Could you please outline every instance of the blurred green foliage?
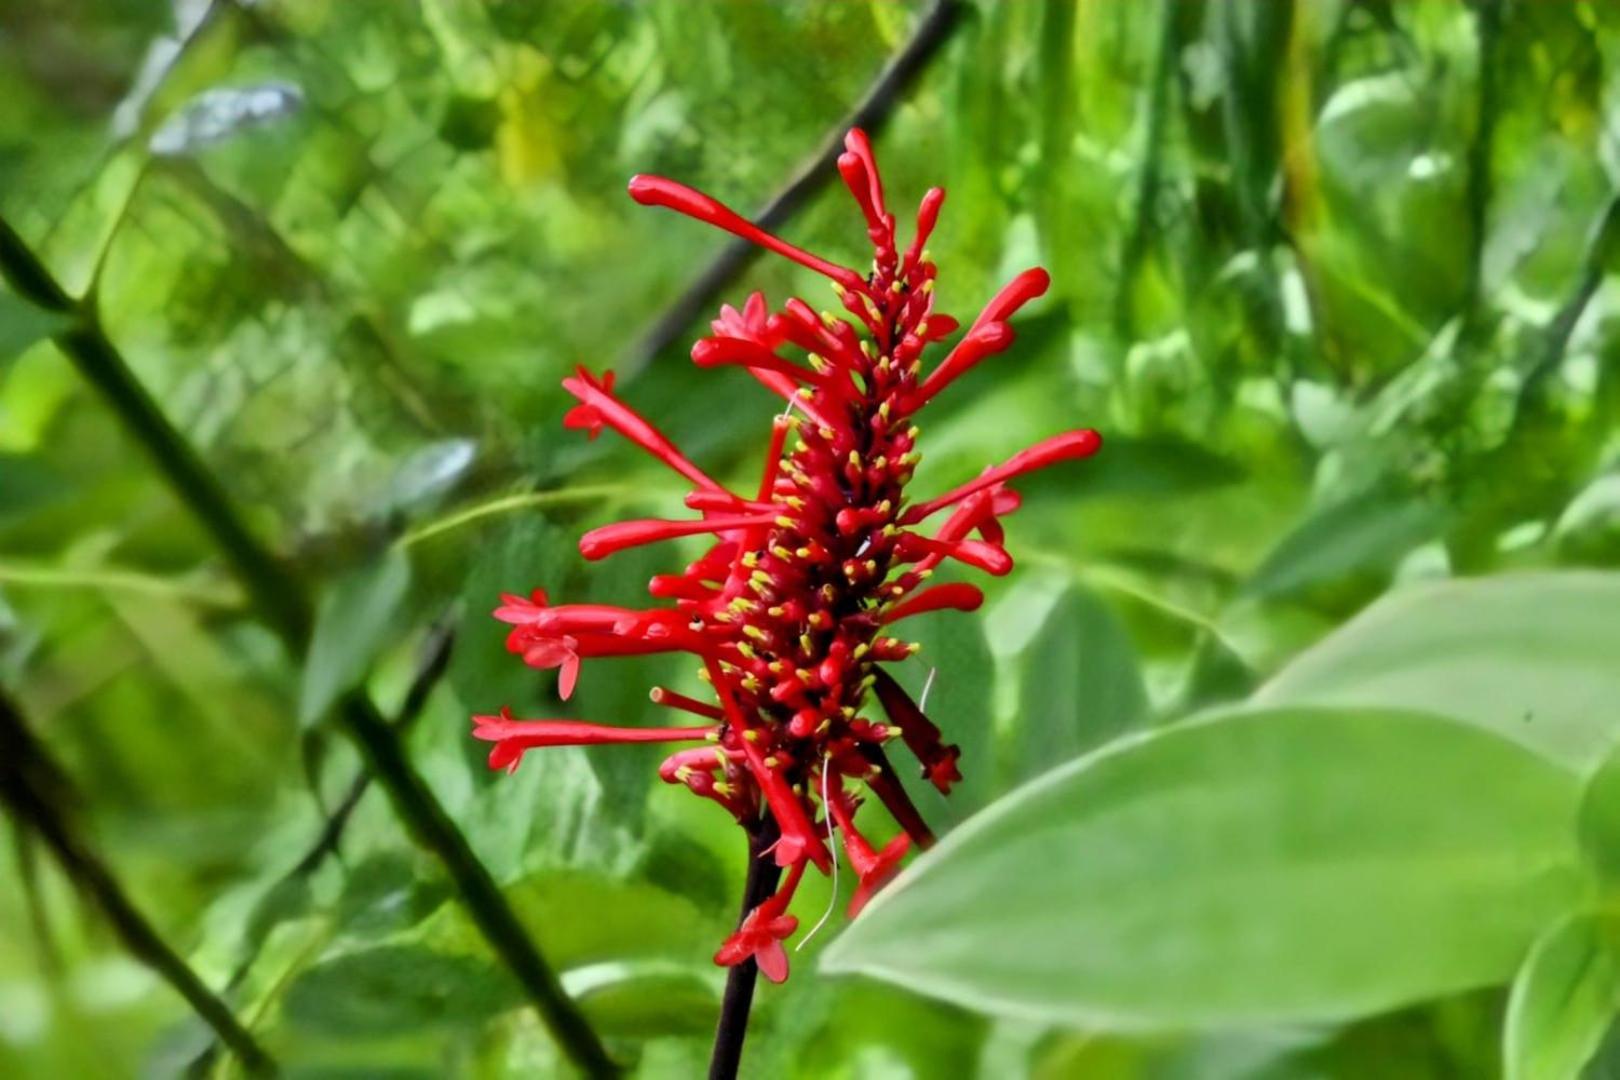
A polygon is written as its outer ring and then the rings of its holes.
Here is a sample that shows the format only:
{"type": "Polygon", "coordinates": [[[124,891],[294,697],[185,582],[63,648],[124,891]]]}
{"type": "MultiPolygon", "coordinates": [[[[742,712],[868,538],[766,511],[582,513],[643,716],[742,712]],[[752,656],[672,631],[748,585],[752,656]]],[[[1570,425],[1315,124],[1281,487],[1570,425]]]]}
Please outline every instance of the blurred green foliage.
{"type": "MultiPolygon", "coordinates": [[[[1160,0],[975,0],[876,142],[896,200],[941,183],[951,194],[934,243],[943,307],[967,319],[1009,273],[1042,262],[1055,281],[1010,354],[970,374],[927,420],[919,488],[945,487],[1047,432],[1089,424],[1109,437],[1098,460],[1028,482],[1007,544],[1021,563],[977,616],[930,616],[910,687],[937,668],[930,711],[964,748],[962,797],[924,808],[944,825],[1099,745],[1104,754],[1007,799],[835,947],[834,961],[926,992],[816,972],[839,918],[760,999],[744,1071],[755,1076],[1417,1077],[1572,1076],[1606,1036],[1590,1075],[1620,1075],[1614,906],[1616,566],[1620,561],[1620,73],[1620,8],[1597,0],[1160,0]]],[[[651,1077],[701,1072],[723,975],[708,962],[741,893],[744,841],[720,812],[656,781],[653,751],[547,751],[509,777],[488,774],[465,718],[501,706],[559,712],[553,685],[507,656],[489,610],[501,589],[627,602],[674,550],[581,565],[573,538],[625,512],[678,513],[680,490],[621,444],[561,430],[563,373],[623,357],[723,239],[623,197],[630,173],[663,172],[752,210],[831,133],[927,8],[895,1],[174,0],[0,0],[0,209],[73,294],[93,293],[109,335],[264,536],[324,597],[310,657],[283,656],[185,509],[49,340],[54,319],[0,291],[0,676],[77,780],[94,835],[137,902],[294,1074],[515,1076],[561,1069],[556,1048],[376,791],[361,796],[336,856],[296,869],[359,769],[320,717],[355,679],[397,705],[439,626],[454,629],[454,656],[411,731],[411,753],[602,1033],[651,1077]]],[[[27,834],[7,826],[0,906],[0,1071],[9,1076],[173,1075],[208,1049],[209,1033],[111,938],[27,834]]],[[[691,369],[679,347],[620,373],[624,393],[719,477],[753,474],[773,403],[742,374],[691,369]]],[[[693,684],[692,673],[654,660],[587,664],[569,714],[643,723],[651,683],[693,684]]],[[[796,242],[853,262],[865,239],[847,198],[828,190],[783,229],[796,242]]],[[[822,297],[822,286],[794,267],[761,261],[725,292],[822,297]]],[[[828,895],[819,881],[804,891],[808,925],[828,895]]]]}

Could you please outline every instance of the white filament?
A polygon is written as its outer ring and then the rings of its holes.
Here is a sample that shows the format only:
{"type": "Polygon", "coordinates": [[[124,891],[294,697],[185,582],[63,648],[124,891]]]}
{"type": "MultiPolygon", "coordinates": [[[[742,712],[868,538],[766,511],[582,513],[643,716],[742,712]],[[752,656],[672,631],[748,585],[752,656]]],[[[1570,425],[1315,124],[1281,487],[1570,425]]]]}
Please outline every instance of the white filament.
{"type": "Polygon", "coordinates": [[[802,950],[827,922],[836,907],[838,899],[839,865],[839,858],[833,835],[833,820],[830,809],[828,785],[830,752],[824,752],[821,791],[826,822],[827,840],[833,862],[831,892],[828,905],[821,917],[805,936],[795,946],[795,952],[802,950]]]}

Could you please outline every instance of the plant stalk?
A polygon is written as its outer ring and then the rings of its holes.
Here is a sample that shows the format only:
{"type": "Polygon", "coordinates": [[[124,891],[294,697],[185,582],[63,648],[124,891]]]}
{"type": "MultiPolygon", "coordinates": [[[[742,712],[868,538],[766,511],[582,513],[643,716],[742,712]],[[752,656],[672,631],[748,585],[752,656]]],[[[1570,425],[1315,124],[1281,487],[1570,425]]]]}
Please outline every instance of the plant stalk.
{"type": "MultiPolygon", "coordinates": [[[[734,1080],[738,1072],[758,976],[758,962],[750,958],[729,969],[709,1069],[709,1080],[734,1080]]],[[[782,870],[766,852],[778,839],[776,823],[767,812],[747,830],[749,841],[749,862],[743,900],[739,916],[739,926],[749,913],[775,891],[782,870]]]]}
{"type": "Polygon", "coordinates": [[[250,1075],[272,1075],[277,1064],[227,1006],[167,943],[128,896],[108,866],[71,821],[67,806],[76,801],[66,775],[28,728],[17,705],[0,692],[0,799],[21,829],[31,830],[49,848],[72,883],[101,913],[127,951],[172,987],[232,1052],[250,1075]]]}

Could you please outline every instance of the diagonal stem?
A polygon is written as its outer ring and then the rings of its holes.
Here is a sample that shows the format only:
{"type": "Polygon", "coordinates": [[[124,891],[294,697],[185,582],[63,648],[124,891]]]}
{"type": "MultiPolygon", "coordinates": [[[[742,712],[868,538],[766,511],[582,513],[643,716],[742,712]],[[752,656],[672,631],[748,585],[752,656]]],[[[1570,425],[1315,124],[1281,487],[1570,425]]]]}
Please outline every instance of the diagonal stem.
{"type": "MultiPolygon", "coordinates": [[[[55,341],[87,381],[97,389],[156,465],[176,495],[213,537],[264,618],[293,658],[304,655],[310,640],[312,607],[302,581],[254,537],[219,482],[138,381],[102,327],[92,307],[69,297],[22,238],[0,217],[0,276],[23,298],[72,320],[55,341]]],[[[335,716],[383,787],[408,834],[441,861],[465,909],[494,951],[512,971],[563,1050],[583,1072],[593,1076],[614,1076],[620,1071],[531,938],[493,878],[424,780],[411,766],[398,733],[386,722],[363,690],[355,688],[339,699],[335,716]]]]}
{"type": "Polygon", "coordinates": [[[16,703],[0,692],[0,799],[22,829],[32,830],[53,853],[68,877],[84,896],[99,909],[124,947],[181,995],[252,1075],[270,1075],[277,1069],[274,1061],[226,1005],[164,940],[129,897],[101,857],[71,823],[66,809],[75,799],[65,774],[27,727],[16,703]]]}
{"type": "MultiPolygon", "coordinates": [[[[817,150],[751,220],[757,226],[768,231],[778,227],[836,175],[836,159],[843,150],[843,135],[854,126],[873,131],[881,126],[899,102],[904,90],[935,56],[954,31],[966,5],[959,0],[937,0],[919,22],[905,45],[891,58],[855,106],[834,126],[817,150]]],[[[748,240],[730,240],[623,357],[622,368],[629,373],[639,369],[672,345],[723,289],[761,250],[748,240]]]]}

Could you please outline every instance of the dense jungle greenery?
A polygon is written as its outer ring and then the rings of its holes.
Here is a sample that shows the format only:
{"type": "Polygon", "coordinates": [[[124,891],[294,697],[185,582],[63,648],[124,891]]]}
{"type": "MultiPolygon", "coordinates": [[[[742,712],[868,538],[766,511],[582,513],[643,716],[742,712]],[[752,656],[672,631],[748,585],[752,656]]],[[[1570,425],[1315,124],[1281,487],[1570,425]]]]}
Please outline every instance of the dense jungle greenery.
{"type": "MultiPolygon", "coordinates": [[[[564,430],[561,378],[580,363],[617,369],[621,391],[719,478],[755,477],[776,402],[740,371],[693,369],[685,351],[719,305],[761,290],[831,303],[824,281],[777,259],[704,276],[727,238],[625,197],[631,173],[674,176],[752,213],[808,168],[775,216],[783,236],[848,263],[864,261],[862,222],[819,155],[862,102],[897,205],[940,183],[950,194],[933,242],[942,306],[966,322],[1012,272],[1044,264],[1054,288],[1018,320],[1017,347],[976,370],[926,417],[918,488],[943,490],[1047,433],[1089,424],[1108,439],[1100,457],[1029,481],[1007,534],[1017,564],[976,615],[928,615],[905,679],[963,751],[964,785],[925,807],[947,838],[852,924],[839,911],[756,1005],[744,1076],[1202,1078],[1620,1076],[1620,442],[1620,7],[1605,0],[942,0],[152,0],[0,0],[0,788],[0,1072],[10,1077],[240,1075],[259,1053],[298,1076],[567,1075],[582,1064],[540,1009],[539,959],[614,1056],[645,1077],[701,1075],[724,979],[710,956],[735,921],[746,851],[726,815],[657,779],[657,751],[631,747],[536,752],[512,777],[489,771],[467,717],[497,709],[650,725],[649,685],[699,686],[690,667],[652,658],[587,663],[572,701],[507,654],[491,610],[503,589],[625,604],[697,548],[649,548],[586,565],[577,535],[611,519],[682,514],[679,483],[618,439],[564,430]],[[869,93],[896,55],[916,69],[869,93]]],[[[818,878],[799,904],[807,929],[830,896],[818,878]]]]}

